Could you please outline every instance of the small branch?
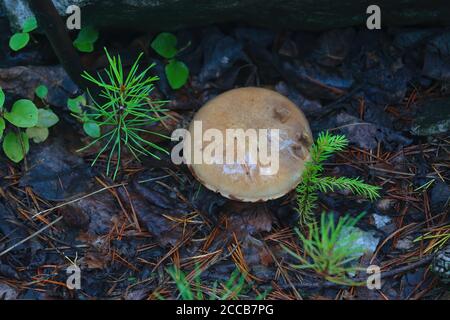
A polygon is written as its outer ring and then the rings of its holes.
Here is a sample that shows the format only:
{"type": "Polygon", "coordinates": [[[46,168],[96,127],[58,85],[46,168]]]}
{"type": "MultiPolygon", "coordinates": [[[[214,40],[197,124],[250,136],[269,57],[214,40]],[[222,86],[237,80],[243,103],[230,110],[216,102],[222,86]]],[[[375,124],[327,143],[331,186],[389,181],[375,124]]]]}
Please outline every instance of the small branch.
{"type": "Polygon", "coordinates": [[[423,266],[429,264],[433,259],[435,254],[431,254],[416,262],[412,263],[411,263],[401,267],[395,268],[389,271],[381,272],[381,275],[382,279],[385,278],[390,278],[395,276],[423,266]]]}
{"type": "Polygon", "coordinates": [[[76,51],[68,34],[64,23],[51,0],[29,0],[29,5],[38,22],[39,27],[44,31],[53,49],[61,64],[72,80],[80,89],[84,90],[88,87],[85,81],[81,76],[83,70],[78,53],[76,51]]]}
{"type": "Polygon", "coordinates": [[[0,253],[0,257],[4,255],[12,250],[17,247],[31,239],[35,237],[52,226],[58,222],[63,219],[63,216],[60,216],[52,222],[42,228],[29,236],[13,245],[2,252],[0,253]]]}

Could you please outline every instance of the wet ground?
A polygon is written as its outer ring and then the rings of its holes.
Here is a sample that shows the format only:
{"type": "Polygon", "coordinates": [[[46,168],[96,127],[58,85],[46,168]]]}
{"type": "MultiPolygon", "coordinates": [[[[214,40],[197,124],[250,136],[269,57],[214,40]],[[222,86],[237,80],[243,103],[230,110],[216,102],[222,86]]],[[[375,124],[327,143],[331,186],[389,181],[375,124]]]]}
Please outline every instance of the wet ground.
{"type": "Polygon", "coordinates": [[[448,288],[441,284],[429,268],[434,241],[413,241],[423,234],[448,232],[449,166],[450,139],[447,128],[435,124],[450,116],[450,30],[428,28],[388,29],[378,32],[355,28],[334,30],[320,33],[277,31],[234,25],[217,26],[183,30],[176,33],[180,44],[192,43],[178,56],[190,69],[190,80],[181,90],[171,91],[164,74],[164,64],[148,45],[155,35],[102,30],[94,53],[82,54],[82,63],[88,69],[103,68],[105,64],[102,47],[123,57],[125,65],[130,66],[139,52],[144,52],[146,62],[156,62],[155,72],[161,78],[153,97],[167,99],[170,118],[160,125],[163,133],[188,124],[194,112],[212,97],[235,87],[260,86],[271,88],[287,96],[305,111],[315,135],[325,130],[346,135],[352,144],[326,164],[326,174],[334,176],[362,177],[366,182],[382,187],[381,199],[372,203],[343,192],[320,195],[318,214],[324,209],[337,215],[367,213],[358,225],[372,248],[361,259],[361,265],[377,264],[386,273],[381,290],[369,290],[365,287],[346,287],[325,281],[310,271],[295,270],[290,266],[292,259],[280,246],[285,245],[302,252],[293,230],[298,220],[293,192],[278,200],[257,204],[244,204],[231,201],[209,191],[200,185],[185,167],[172,165],[168,156],[161,161],[148,159],[141,163],[126,158],[116,181],[104,176],[106,159],[102,158],[95,167],[89,165],[97,150],[75,151],[88,140],[67,108],[67,98],[75,96],[77,89],[59,65],[43,35],[34,35],[32,44],[18,54],[10,52],[7,45],[10,33],[6,20],[0,18],[0,82],[9,102],[19,98],[33,99],[35,87],[44,83],[49,89],[48,101],[61,120],[45,143],[32,145],[25,162],[15,166],[0,154],[0,297],[8,299],[54,299],[77,298],[138,299],[177,298],[173,282],[164,270],[174,264],[192,276],[196,263],[203,269],[201,278],[204,286],[227,279],[235,268],[248,272],[249,288],[240,298],[252,298],[269,289],[268,299],[448,299],[448,288]],[[74,291],[66,288],[66,269],[75,261],[82,267],[82,289],[74,291]]]}

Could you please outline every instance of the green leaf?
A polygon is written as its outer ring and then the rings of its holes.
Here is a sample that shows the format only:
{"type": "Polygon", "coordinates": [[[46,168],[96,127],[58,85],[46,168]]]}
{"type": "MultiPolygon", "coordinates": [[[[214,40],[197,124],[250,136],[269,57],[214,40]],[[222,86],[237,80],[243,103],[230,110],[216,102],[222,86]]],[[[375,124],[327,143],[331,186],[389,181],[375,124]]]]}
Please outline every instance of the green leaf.
{"type": "Polygon", "coordinates": [[[6,127],[4,119],[0,117],[0,139],[2,138],[5,127],[6,127]]]}
{"type": "Polygon", "coordinates": [[[176,36],[171,33],[170,33],[165,32],[161,33],[152,41],[151,46],[158,54],[165,58],[170,59],[174,57],[178,52],[178,49],[176,48],[177,40],[176,36]]]}
{"type": "Polygon", "coordinates": [[[177,60],[171,60],[167,66],[166,64],[165,71],[169,84],[172,89],[178,89],[180,88],[186,83],[189,76],[189,70],[187,66],[182,62],[177,60]]]}
{"type": "Polygon", "coordinates": [[[38,109],[38,121],[36,125],[38,127],[44,128],[48,128],[56,124],[59,120],[58,116],[51,110],[49,109],[38,109]]]}
{"type": "Polygon", "coordinates": [[[4,118],[17,127],[24,128],[33,127],[37,125],[38,119],[38,110],[32,101],[25,99],[21,99],[16,101],[13,106],[11,112],[5,113],[4,118]]]}
{"type": "Polygon", "coordinates": [[[69,98],[67,104],[68,107],[71,112],[79,114],[82,113],[82,109],[81,107],[82,105],[86,105],[86,100],[84,96],[82,95],[79,96],[73,99],[69,98]]]}
{"type": "Polygon", "coordinates": [[[10,39],[9,44],[10,48],[14,51],[17,51],[25,47],[28,43],[30,39],[30,37],[28,33],[15,33],[10,39]]]}
{"type": "Polygon", "coordinates": [[[0,110],[2,109],[5,101],[5,95],[1,87],[0,88],[0,110]]]}
{"type": "Polygon", "coordinates": [[[89,53],[94,51],[94,47],[93,43],[87,42],[74,42],[74,46],[81,52],[89,53]]]}
{"type": "Polygon", "coordinates": [[[83,128],[86,134],[91,137],[94,138],[99,138],[101,134],[101,131],[99,125],[93,122],[86,122],[83,124],[83,128]]]}
{"type": "Polygon", "coordinates": [[[79,51],[84,52],[90,52],[94,51],[94,46],[93,44],[98,40],[99,34],[98,30],[91,26],[88,26],[81,29],[73,43],[74,45],[79,51]]]}
{"type": "Polygon", "coordinates": [[[36,143],[40,143],[45,141],[48,137],[49,136],[49,132],[48,128],[42,127],[34,127],[30,128],[27,128],[26,131],[26,135],[36,143]]]}
{"type": "Polygon", "coordinates": [[[39,98],[43,99],[47,96],[48,92],[48,90],[46,86],[44,85],[40,85],[35,89],[35,93],[39,98]]]}
{"type": "Polygon", "coordinates": [[[86,42],[94,43],[95,42],[98,40],[99,34],[98,30],[92,26],[85,26],[87,27],[83,27],[78,34],[77,39],[76,37],[75,41],[86,42]]]}
{"type": "Polygon", "coordinates": [[[27,33],[28,33],[35,30],[38,26],[37,21],[35,17],[29,17],[24,23],[23,25],[22,32],[27,33]]]}
{"type": "Polygon", "coordinates": [[[19,135],[13,132],[9,132],[5,137],[3,141],[3,150],[6,156],[11,160],[16,163],[20,162],[24,158],[25,154],[29,151],[29,142],[28,138],[26,134],[22,132],[19,135]]]}

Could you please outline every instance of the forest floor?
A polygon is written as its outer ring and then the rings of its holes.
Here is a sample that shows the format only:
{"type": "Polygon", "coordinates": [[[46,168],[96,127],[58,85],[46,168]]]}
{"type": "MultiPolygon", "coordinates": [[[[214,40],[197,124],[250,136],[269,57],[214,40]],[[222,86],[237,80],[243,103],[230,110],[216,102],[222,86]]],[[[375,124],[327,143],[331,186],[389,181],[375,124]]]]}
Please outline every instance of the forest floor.
{"type": "MultiPolygon", "coordinates": [[[[265,292],[268,299],[449,299],[448,290],[430,270],[432,254],[438,249],[436,240],[419,240],[425,234],[440,235],[449,233],[450,138],[448,129],[436,128],[435,122],[449,117],[450,101],[450,33],[447,29],[431,28],[388,29],[378,32],[355,28],[332,30],[320,33],[269,30],[238,25],[223,25],[175,31],[180,45],[191,43],[177,58],[186,63],[190,71],[189,82],[179,90],[171,90],[164,75],[164,63],[149,46],[155,34],[101,31],[93,53],[82,54],[83,65],[89,69],[105,68],[104,46],[113,54],[120,53],[126,66],[130,66],[139,52],[144,52],[144,63],[156,62],[153,72],[162,79],[156,85],[153,97],[167,99],[168,119],[161,123],[162,132],[186,126],[196,110],[213,97],[234,87],[261,86],[275,90],[287,96],[303,110],[310,122],[314,135],[327,130],[347,136],[351,145],[326,163],[325,172],[332,176],[361,177],[364,181],[381,187],[381,198],[372,203],[344,192],[320,194],[317,212],[332,212],[336,217],[367,212],[358,225],[369,244],[367,253],[360,260],[361,266],[378,265],[384,273],[381,290],[370,290],[365,286],[345,286],[326,281],[312,271],[294,269],[291,264],[296,262],[283,250],[282,244],[301,254],[302,248],[294,230],[298,225],[294,191],[278,200],[255,204],[233,202],[202,187],[185,167],[172,165],[169,156],[160,161],[148,159],[139,164],[131,158],[123,160],[119,176],[113,181],[104,175],[106,158],[102,157],[94,167],[89,166],[99,148],[76,152],[89,141],[67,107],[67,99],[77,94],[77,89],[60,66],[44,36],[36,34],[28,47],[18,53],[10,52],[7,44],[11,33],[5,18],[0,18],[0,84],[10,102],[20,98],[34,99],[34,88],[43,83],[49,88],[48,102],[60,119],[44,143],[32,144],[25,161],[16,165],[0,154],[0,299],[173,299],[178,297],[174,282],[166,270],[172,264],[185,272],[189,281],[194,278],[196,264],[201,270],[201,286],[205,292],[212,290],[213,282],[225,283],[236,268],[247,275],[247,285],[238,298],[254,298],[265,292]],[[81,266],[81,290],[68,290],[66,269],[74,262],[81,266]]],[[[161,141],[169,150],[170,142],[161,141]]]]}

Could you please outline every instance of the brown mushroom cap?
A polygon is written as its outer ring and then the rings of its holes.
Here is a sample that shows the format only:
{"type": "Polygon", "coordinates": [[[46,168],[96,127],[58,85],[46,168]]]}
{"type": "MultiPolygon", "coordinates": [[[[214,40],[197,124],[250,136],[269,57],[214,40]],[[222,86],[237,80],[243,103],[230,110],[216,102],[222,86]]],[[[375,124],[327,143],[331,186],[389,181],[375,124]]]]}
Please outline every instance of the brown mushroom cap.
{"type": "MultiPolygon", "coordinates": [[[[279,198],[295,188],[301,180],[306,161],[310,159],[309,149],[312,143],[312,134],[308,122],[303,113],[295,104],[281,94],[271,90],[253,87],[249,87],[231,90],[219,95],[204,105],[195,115],[189,129],[193,142],[203,137],[195,137],[194,132],[194,121],[202,121],[203,132],[211,128],[219,129],[223,134],[225,143],[225,130],[240,128],[244,130],[251,129],[279,129],[279,169],[277,173],[272,175],[261,175],[259,169],[260,163],[250,166],[243,164],[190,164],[189,168],[197,179],[210,190],[217,192],[230,199],[248,202],[256,202],[279,198]]],[[[202,149],[212,142],[201,142],[202,149]]],[[[192,142],[192,152],[194,147],[192,142]]]]}

